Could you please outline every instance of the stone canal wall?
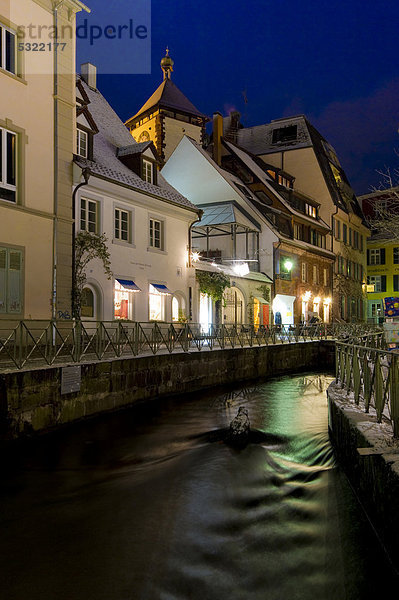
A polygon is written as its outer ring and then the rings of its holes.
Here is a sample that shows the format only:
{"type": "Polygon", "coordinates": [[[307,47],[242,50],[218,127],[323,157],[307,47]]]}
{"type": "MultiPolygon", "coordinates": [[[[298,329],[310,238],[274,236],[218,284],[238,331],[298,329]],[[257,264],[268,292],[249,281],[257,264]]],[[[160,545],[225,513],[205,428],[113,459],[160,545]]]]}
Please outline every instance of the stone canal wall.
{"type": "Polygon", "coordinates": [[[391,425],[386,420],[379,424],[374,410],[370,407],[370,413],[365,413],[363,408],[354,403],[353,394],[347,396],[345,390],[335,383],[331,383],[328,392],[330,437],[335,449],[337,457],[369,518],[386,549],[397,570],[399,570],[399,509],[399,441],[393,439],[391,425]]]}
{"type": "Polygon", "coordinates": [[[8,439],[35,432],[50,430],[62,425],[107,411],[119,409],[143,401],[176,394],[184,394],[211,387],[278,375],[296,371],[332,368],[334,363],[334,343],[330,341],[317,341],[246,348],[169,354],[87,363],[80,365],[81,378],[79,391],[69,391],[65,382],[66,367],[55,367],[0,374],[0,439],[8,439]]]}

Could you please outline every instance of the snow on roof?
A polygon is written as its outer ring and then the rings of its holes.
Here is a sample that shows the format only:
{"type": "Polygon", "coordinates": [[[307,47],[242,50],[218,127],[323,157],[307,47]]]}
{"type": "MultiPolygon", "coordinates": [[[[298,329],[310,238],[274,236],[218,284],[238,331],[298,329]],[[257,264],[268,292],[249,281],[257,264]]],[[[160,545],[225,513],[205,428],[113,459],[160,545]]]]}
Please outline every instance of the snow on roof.
{"type": "Polygon", "coordinates": [[[75,163],[82,167],[88,166],[93,174],[158,197],[161,199],[189,209],[198,212],[198,208],[165,181],[164,177],[158,172],[158,185],[148,183],[122,163],[116,155],[120,151],[132,154],[137,147],[137,152],[142,152],[149,143],[137,143],[119,117],[99,91],[91,89],[82,78],[79,79],[90,101],[89,110],[100,132],[94,136],[93,153],[93,162],[80,157],[75,157],[75,163]]]}

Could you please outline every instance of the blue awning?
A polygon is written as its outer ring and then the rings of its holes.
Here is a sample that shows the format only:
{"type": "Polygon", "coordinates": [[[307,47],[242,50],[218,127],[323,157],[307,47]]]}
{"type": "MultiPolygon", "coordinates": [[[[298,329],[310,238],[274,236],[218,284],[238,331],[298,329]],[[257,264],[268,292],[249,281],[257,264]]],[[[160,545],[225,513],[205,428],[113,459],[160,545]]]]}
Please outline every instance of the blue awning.
{"type": "Polygon", "coordinates": [[[151,284],[159,293],[163,294],[172,295],[172,293],[165,285],[157,284],[151,284]]]}
{"type": "Polygon", "coordinates": [[[121,286],[127,291],[140,292],[141,290],[132,280],[116,279],[121,286]]]}

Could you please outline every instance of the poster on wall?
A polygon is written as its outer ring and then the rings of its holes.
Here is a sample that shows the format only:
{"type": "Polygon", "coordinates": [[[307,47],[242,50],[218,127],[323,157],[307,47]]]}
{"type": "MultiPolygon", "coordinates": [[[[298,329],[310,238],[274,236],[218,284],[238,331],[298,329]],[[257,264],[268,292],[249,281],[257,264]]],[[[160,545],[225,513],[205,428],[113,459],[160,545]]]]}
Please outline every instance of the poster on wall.
{"type": "Polygon", "coordinates": [[[399,298],[393,297],[385,297],[384,300],[385,316],[388,317],[399,317],[399,298]]]}

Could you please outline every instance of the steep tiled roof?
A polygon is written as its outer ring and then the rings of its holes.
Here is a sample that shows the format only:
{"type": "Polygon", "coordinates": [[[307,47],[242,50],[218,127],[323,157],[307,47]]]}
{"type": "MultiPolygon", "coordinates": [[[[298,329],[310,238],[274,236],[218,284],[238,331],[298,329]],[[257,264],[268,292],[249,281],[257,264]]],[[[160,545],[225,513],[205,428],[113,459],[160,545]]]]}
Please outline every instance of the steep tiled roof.
{"type": "Polygon", "coordinates": [[[208,118],[196,108],[171,80],[167,78],[160,85],[152,95],[137,113],[126,122],[128,122],[156,106],[168,109],[175,110],[195,116],[206,118],[208,118]]]}
{"type": "Polygon", "coordinates": [[[158,175],[158,185],[154,185],[143,180],[120,161],[117,156],[118,151],[132,154],[137,146],[137,152],[143,152],[150,143],[140,144],[136,143],[126,127],[112,108],[99,91],[91,89],[84,81],[79,79],[90,101],[89,110],[100,132],[94,136],[93,160],[89,161],[79,156],[75,157],[75,163],[82,167],[88,166],[93,174],[124,185],[158,197],[161,199],[189,209],[198,212],[198,208],[171,186],[159,172],[158,175]]]}

